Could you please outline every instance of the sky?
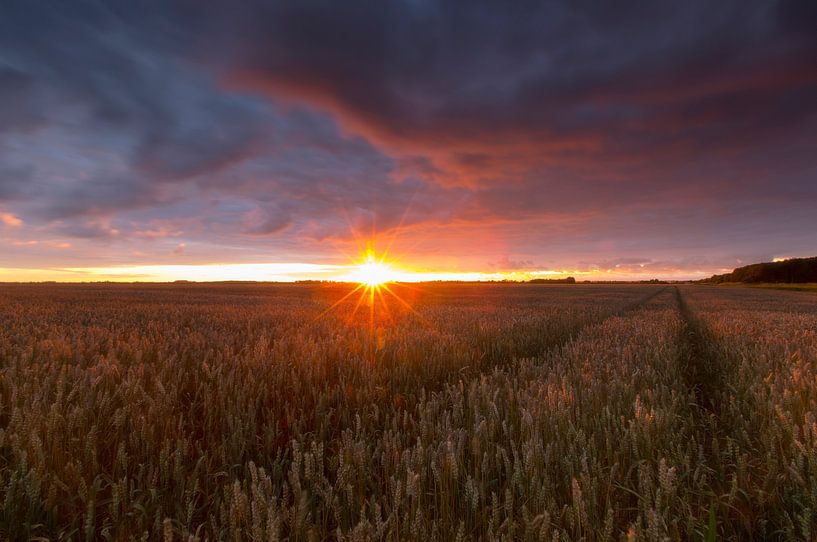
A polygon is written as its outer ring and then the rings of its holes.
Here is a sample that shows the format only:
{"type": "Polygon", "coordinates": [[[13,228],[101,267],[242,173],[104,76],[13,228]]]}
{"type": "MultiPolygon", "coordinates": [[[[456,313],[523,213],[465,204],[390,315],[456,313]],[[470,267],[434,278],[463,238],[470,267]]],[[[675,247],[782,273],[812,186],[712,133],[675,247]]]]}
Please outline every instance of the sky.
{"type": "Polygon", "coordinates": [[[396,0],[258,2],[10,0],[0,16],[0,280],[284,280],[344,278],[370,249],[413,278],[529,278],[571,275],[579,279],[695,278],[774,258],[817,255],[817,2],[806,0],[739,0],[669,2],[396,0]]]}

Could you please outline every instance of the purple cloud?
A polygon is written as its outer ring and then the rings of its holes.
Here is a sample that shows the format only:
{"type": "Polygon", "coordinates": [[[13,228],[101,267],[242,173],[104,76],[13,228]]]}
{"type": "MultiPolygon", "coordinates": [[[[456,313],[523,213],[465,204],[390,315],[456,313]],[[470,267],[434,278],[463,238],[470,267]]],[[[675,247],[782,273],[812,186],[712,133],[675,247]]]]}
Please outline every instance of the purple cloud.
{"type": "Polygon", "coordinates": [[[335,250],[375,231],[385,235],[397,230],[420,262],[452,258],[474,267],[601,263],[662,269],[676,264],[715,267],[735,259],[817,249],[801,232],[815,230],[817,219],[808,209],[817,196],[817,36],[817,10],[811,1],[769,0],[603,5],[593,2],[371,2],[348,4],[333,2],[249,2],[240,11],[219,3],[163,3],[146,15],[130,3],[11,2],[0,23],[0,209],[22,219],[14,251],[41,250],[34,237],[72,244],[75,258],[139,260],[158,252],[187,261],[227,254],[234,258],[264,258],[271,253],[314,260],[335,258],[335,250]]]}

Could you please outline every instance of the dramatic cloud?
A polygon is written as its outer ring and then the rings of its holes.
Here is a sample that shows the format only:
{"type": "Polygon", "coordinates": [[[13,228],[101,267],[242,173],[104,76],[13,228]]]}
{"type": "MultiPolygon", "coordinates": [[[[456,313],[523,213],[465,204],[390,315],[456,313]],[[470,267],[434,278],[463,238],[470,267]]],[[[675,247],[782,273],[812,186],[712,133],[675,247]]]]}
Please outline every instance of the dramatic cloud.
{"type": "Polygon", "coordinates": [[[246,2],[240,8],[219,2],[157,2],[148,8],[128,2],[10,2],[0,18],[0,203],[2,220],[0,265],[92,264],[239,261],[334,261],[374,233],[387,238],[399,227],[404,256],[418,267],[510,270],[534,268],[625,269],[633,273],[666,273],[675,267],[703,273],[745,259],[817,250],[806,233],[817,229],[817,44],[817,6],[809,0],[781,0],[603,3],[591,1],[370,1],[246,2]]]}
{"type": "MultiPolygon", "coordinates": [[[[803,23],[815,18],[813,2],[700,2],[615,5],[584,2],[371,2],[348,5],[332,2],[281,3],[243,12],[236,23],[244,30],[240,35],[229,30],[224,38],[236,51],[226,62],[227,78],[292,100],[320,105],[340,115],[350,126],[383,141],[428,152],[433,144],[455,151],[453,160],[464,168],[482,169],[496,162],[496,154],[521,150],[545,154],[545,161],[602,157],[618,164],[649,153],[672,157],[712,149],[713,140],[720,148],[747,143],[747,129],[764,128],[756,139],[779,131],[815,112],[817,37],[803,23]]],[[[507,169],[500,156],[498,171],[507,169]]]]}

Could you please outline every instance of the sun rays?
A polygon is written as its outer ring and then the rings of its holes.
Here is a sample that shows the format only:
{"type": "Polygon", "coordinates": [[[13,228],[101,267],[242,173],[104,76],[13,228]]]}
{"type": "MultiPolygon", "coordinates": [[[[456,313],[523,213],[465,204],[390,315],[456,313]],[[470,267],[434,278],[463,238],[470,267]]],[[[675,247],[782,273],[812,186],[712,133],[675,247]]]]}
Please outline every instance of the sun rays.
{"type": "Polygon", "coordinates": [[[403,278],[407,273],[396,268],[385,252],[379,254],[370,246],[355,261],[349,274],[344,277],[347,283],[354,283],[349,290],[341,295],[316,317],[316,321],[330,314],[352,327],[358,326],[366,330],[368,338],[368,357],[375,360],[376,352],[385,346],[385,330],[395,324],[401,316],[410,316],[426,327],[429,323],[413,306],[418,292],[417,287],[407,285],[403,278]]]}
{"type": "Polygon", "coordinates": [[[400,273],[392,267],[385,252],[378,256],[372,248],[368,248],[357,263],[348,277],[348,281],[358,283],[357,287],[341,299],[332,308],[355,293],[360,292],[349,318],[350,322],[356,321],[360,307],[365,304],[369,315],[369,327],[373,330],[375,326],[375,319],[388,321],[392,320],[392,314],[386,294],[398,301],[401,305],[411,307],[408,303],[397,295],[389,285],[398,281],[400,277],[400,273]]]}
{"type": "Polygon", "coordinates": [[[372,360],[375,356],[375,351],[383,347],[384,343],[383,327],[393,325],[400,314],[410,315],[418,320],[424,326],[429,326],[428,322],[414,307],[411,299],[404,299],[397,290],[402,289],[416,295],[416,289],[404,283],[420,281],[420,275],[414,271],[396,267],[401,258],[391,255],[392,248],[399,235],[410,212],[414,197],[412,197],[402,214],[399,222],[390,232],[387,239],[377,235],[373,221],[370,236],[362,237],[344,209],[344,214],[349,224],[351,236],[355,239],[359,252],[357,258],[349,257],[352,265],[349,274],[342,279],[357,284],[347,293],[339,298],[320,314],[316,319],[332,313],[345,320],[348,325],[363,325],[367,327],[370,347],[369,354],[372,360]],[[386,249],[378,253],[375,248],[378,241],[383,242],[386,249]],[[353,302],[355,304],[347,314],[344,313],[353,302]]]}
{"type": "Polygon", "coordinates": [[[369,289],[377,289],[386,283],[395,281],[397,277],[396,273],[386,261],[384,256],[377,260],[373,251],[368,251],[363,262],[358,264],[350,276],[351,281],[365,285],[369,289]]]}

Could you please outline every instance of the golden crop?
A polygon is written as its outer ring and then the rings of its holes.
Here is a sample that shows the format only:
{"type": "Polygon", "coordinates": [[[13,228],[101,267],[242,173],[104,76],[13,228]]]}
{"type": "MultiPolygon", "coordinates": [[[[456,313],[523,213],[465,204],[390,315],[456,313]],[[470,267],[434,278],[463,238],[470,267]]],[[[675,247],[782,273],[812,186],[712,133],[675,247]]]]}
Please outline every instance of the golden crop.
{"type": "Polygon", "coordinates": [[[393,285],[405,303],[385,300],[356,311],[353,298],[325,311],[351,289],[346,285],[2,285],[0,295],[0,538],[15,540],[682,540],[707,538],[815,540],[817,532],[817,298],[811,293],[694,286],[628,285],[393,285]]]}

